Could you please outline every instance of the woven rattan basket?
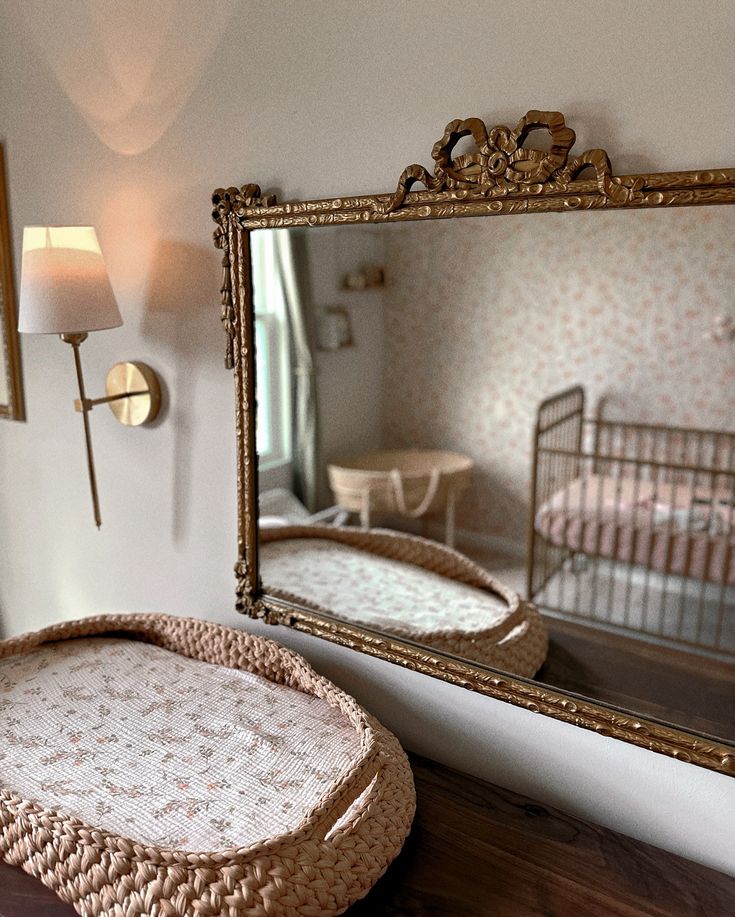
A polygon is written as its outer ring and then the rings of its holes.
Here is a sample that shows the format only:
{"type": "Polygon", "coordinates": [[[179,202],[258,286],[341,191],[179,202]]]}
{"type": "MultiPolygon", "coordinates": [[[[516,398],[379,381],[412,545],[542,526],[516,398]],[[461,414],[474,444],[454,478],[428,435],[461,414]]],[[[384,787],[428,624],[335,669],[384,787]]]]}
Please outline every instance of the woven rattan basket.
{"type": "MultiPolygon", "coordinates": [[[[0,857],[37,877],[84,916],[135,917],[139,915],[217,917],[339,914],[368,891],[398,853],[409,830],[416,805],[409,762],[394,737],[348,696],[315,672],[300,656],[269,640],[207,622],[159,615],[101,616],[58,625],[0,643],[0,683],[7,691],[0,695],[0,728],[6,739],[0,747],[0,857]],[[350,764],[288,832],[239,847],[204,851],[156,846],[105,828],[107,815],[94,825],[65,810],[58,802],[60,790],[52,785],[38,798],[23,798],[5,778],[12,771],[14,748],[28,755],[40,726],[35,718],[22,719],[30,705],[40,712],[83,700],[83,691],[60,703],[16,684],[19,700],[7,700],[14,674],[44,653],[79,654],[83,645],[112,646],[116,652],[159,653],[158,647],[172,652],[171,683],[176,685],[192,659],[211,665],[198,667],[198,674],[214,666],[231,670],[229,691],[238,691],[239,679],[249,678],[269,692],[291,690],[310,697],[302,702],[326,709],[356,731],[355,752],[350,764]],[[70,638],[80,638],[70,650],[70,638]]],[[[124,693],[102,663],[94,669],[109,687],[111,696],[124,693]]],[[[37,741],[39,758],[70,753],[68,748],[53,749],[53,741],[37,741]]],[[[112,787],[106,812],[122,804],[112,787]]],[[[214,743],[218,730],[197,728],[214,743]]],[[[272,732],[285,713],[273,716],[272,732]]],[[[151,808],[156,800],[143,799],[141,806],[151,808]]],[[[109,755],[120,755],[118,746],[110,746],[109,755]]]]}
{"type": "Polygon", "coordinates": [[[328,465],[329,481],[337,504],[346,511],[359,513],[363,527],[370,527],[372,516],[383,514],[417,518],[442,512],[447,513],[447,543],[453,543],[454,508],[459,497],[469,485],[473,463],[468,456],[448,451],[410,449],[377,451],[333,462],[328,465]]]}

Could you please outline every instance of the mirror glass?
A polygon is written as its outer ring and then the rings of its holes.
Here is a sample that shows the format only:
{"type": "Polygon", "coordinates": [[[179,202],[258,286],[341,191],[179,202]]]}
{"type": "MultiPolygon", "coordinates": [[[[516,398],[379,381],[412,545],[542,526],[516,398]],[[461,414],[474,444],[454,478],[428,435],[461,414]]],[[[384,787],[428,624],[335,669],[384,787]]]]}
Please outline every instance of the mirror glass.
{"type": "Polygon", "coordinates": [[[670,210],[562,214],[253,232],[252,249],[256,326],[262,577],[266,592],[280,592],[359,624],[671,724],[730,741],[735,732],[735,207],[702,207],[670,210]],[[360,534],[377,527],[453,546],[459,554],[434,555],[426,543],[391,535],[366,550],[360,534]],[[489,589],[477,589],[488,574],[538,607],[540,618],[489,589]],[[292,525],[334,527],[341,540],[292,533],[292,525]],[[421,576],[408,576],[396,557],[419,565],[421,576]]]}

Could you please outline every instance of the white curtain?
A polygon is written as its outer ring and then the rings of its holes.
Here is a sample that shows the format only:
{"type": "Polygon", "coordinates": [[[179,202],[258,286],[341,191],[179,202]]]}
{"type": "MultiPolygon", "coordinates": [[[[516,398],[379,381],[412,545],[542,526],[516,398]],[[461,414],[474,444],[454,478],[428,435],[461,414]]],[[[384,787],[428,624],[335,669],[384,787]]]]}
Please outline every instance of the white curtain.
{"type": "Polygon", "coordinates": [[[311,313],[309,295],[308,261],[304,235],[292,230],[274,230],[272,234],[274,239],[273,249],[277,271],[282,287],[289,330],[292,376],[291,404],[292,408],[291,426],[293,481],[294,492],[312,513],[317,509],[317,427],[315,360],[312,345],[312,330],[309,319],[311,313]]]}

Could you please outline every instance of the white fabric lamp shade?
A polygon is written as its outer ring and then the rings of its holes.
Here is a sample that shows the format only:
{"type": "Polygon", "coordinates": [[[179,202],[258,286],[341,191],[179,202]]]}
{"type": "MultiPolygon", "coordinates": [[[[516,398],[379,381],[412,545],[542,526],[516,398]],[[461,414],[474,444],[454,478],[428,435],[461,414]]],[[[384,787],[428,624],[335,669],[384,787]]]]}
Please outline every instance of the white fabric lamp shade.
{"type": "Polygon", "coordinates": [[[88,226],[48,227],[32,226],[24,228],[18,330],[25,333],[68,334],[104,330],[122,325],[122,320],[115,298],[94,227],[88,226]]]}

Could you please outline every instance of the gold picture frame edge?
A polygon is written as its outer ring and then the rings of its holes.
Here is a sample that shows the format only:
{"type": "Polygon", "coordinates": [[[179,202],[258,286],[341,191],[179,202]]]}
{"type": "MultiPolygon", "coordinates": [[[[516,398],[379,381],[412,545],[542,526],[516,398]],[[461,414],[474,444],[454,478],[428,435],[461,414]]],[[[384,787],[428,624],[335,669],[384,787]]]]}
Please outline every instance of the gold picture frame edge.
{"type": "Polygon", "coordinates": [[[11,240],[4,146],[0,142],[0,281],[2,285],[4,306],[2,310],[3,332],[3,346],[10,400],[8,404],[0,404],[0,417],[21,422],[26,420],[25,406],[22,381],[21,355],[17,327],[17,316],[11,240]]]}
{"type": "MultiPolygon", "coordinates": [[[[726,775],[735,777],[735,746],[544,686],[534,687],[530,682],[437,652],[422,651],[401,640],[292,605],[263,591],[259,576],[258,547],[258,473],[255,440],[256,407],[252,285],[249,234],[256,229],[347,225],[354,223],[413,221],[544,212],[576,212],[582,210],[639,209],[735,204],[735,168],[693,170],[613,176],[605,152],[597,149],[598,180],[548,180],[509,189],[453,180],[432,190],[413,192],[406,188],[405,176],[420,167],[410,165],[398,182],[404,193],[384,194],[336,197],[278,204],[274,195],[263,195],[256,183],[214,191],[215,246],[222,251],[221,316],[226,338],[225,366],[234,370],[236,408],[238,556],[235,566],[237,611],[270,624],[282,624],[329,641],[549,717],[726,775]],[[604,180],[627,189],[627,199],[615,200],[603,186],[604,180]]],[[[439,148],[453,126],[469,123],[451,122],[432,154],[438,163],[447,147],[439,148]]],[[[562,118],[559,113],[528,112],[562,118]]]]}

